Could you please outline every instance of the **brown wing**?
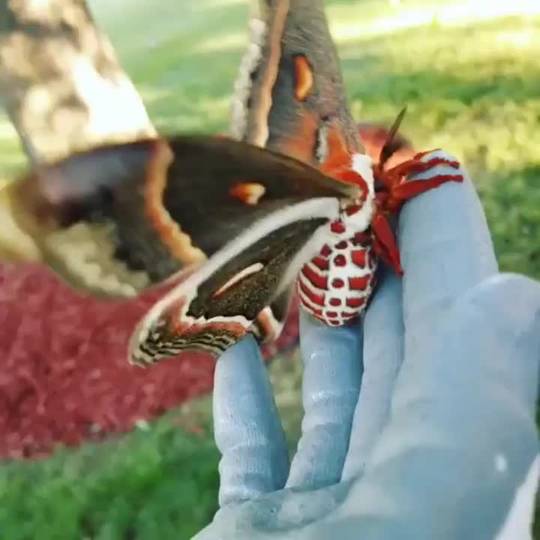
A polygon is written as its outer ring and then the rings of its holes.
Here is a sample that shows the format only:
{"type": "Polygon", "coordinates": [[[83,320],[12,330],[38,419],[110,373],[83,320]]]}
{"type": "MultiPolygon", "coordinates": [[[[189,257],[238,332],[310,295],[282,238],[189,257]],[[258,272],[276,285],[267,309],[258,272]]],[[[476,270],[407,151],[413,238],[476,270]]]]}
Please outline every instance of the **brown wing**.
{"type": "Polygon", "coordinates": [[[292,208],[293,212],[288,215],[281,213],[259,223],[213,256],[185,281],[172,290],[150,310],[137,327],[131,341],[130,358],[133,363],[147,365],[186,350],[203,350],[217,356],[244,336],[249,330],[261,336],[261,329],[265,334],[269,331],[253,324],[258,315],[276,299],[280,298],[293,280],[305,257],[309,258],[320,246],[310,242],[318,228],[327,222],[326,210],[323,205],[307,212],[307,205],[302,203],[292,208]]]}
{"type": "Polygon", "coordinates": [[[319,165],[328,159],[330,154],[359,152],[361,147],[355,124],[348,109],[337,53],[329,31],[322,0],[260,0],[251,19],[251,42],[240,68],[233,105],[232,135],[236,138],[289,155],[313,165],[319,165]]]}
{"type": "Polygon", "coordinates": [[[130,296],[153,284],[161,282],[182,269],[199,264],[261,219],[298,202],[321,198],[329,200],[354,196],[355,186],[340,183],[297,161],[244,143],[216,137],[182,137],[165,140],[151,140],[108,146],[77,154],[57,163],[42,167],[14,185],[12,196],[20,223],[37,241],[48,264],[75,287],[110,296],[130,296]]]}

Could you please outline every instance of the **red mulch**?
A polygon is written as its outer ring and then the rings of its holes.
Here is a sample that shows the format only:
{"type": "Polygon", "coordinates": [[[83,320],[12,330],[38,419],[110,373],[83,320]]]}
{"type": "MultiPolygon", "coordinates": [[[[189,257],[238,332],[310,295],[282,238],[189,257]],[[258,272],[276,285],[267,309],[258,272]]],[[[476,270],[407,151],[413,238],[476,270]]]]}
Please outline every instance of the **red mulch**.
{"type": "MultiPolygon", "coordinates": [[[[187,354],[147,369],[129,366],[126,355],[128,338],[135,324],[156,297],[156,293],[130,301],[115,302],[85,297],[71,290],[46,269],[35,265],[0,265],[0,344],[1,348],[0,391],[0,457],[14,458],[44,456],[60,443],[73,447],[85,440],[102,438],[106,433],[129,431],[138,420],[153,418],[171,408],[212,389],[214,361],[202,354],[187,354]]],[[[276,346],[290,346],[297,340],[297,318],[293,312],[285,333],[276,346]]],[[[266,350],[267,357],[278,349],[266,350]]]]}
{"type": "MultiPolygon", "coordinates": [[[[132,328],[156,297],[156,293],[128,302],[108,302],[78,295],[45,269],[37,266],[0,265],[0,345],[2,353],[0,375],[0,457],[16,458],[45,455],[57,444],[76,445],[84,440],[102,438],[106,433],[128,431],[139,419],[150,419],[183,402],[211,390],[214,362],[205,355],[185,354],[181,357],[144,370],[129,365],[126,358],[127,344],[132,328]]],[[[367,153],[376,160],[388,134],[386,127],[376,124],[359,124],[359,132],[367,153]]],[[[285,331],[278,342],[265,350],[266,358],[295,343],[298,335],[297,305],[291,311],[285,331]]],[[[387,166],[392,166],[412,157],[413,149],[407,140],[399,135],[395,140],[395,152],[387,166]]]]}

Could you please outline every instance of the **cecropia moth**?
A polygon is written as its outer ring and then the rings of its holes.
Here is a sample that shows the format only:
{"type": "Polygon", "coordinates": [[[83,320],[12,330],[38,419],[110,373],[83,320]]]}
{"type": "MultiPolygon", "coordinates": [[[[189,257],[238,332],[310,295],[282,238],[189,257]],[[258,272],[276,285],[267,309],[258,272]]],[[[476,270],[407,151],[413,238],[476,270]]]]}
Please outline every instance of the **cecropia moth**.
{"type": "Polygon", "coordinates": [[[12,186],[12,196],[22,226],[35,237],[48,264],[72,284],[99,294],[121,297],[134,295],[148,287],[168,280],[180,282],[150,309],[135,331],[129,353],[134,362],[144,364],[191,349],[203,349],[217,356],[249,331],[262,338],[279,335],[281,315],[286,311],[291,285],[296,281],[302,305],[309,313],[331,325],[341,325],[362,312],[371,293],[378,257],[389,262],[399,271],[398,253],[375,186],[376,178],[400,178],[385,201],[399,203],[411,194],[448,180],[461,180],[457,163],[447,162],[457,174],[416,182],[403,181],[403,172],[426,170],[444,158],[414,159],[381,176],[365,154],[352,154],[350,166],[331,176],[291,158],[244,143],[220,137],[176,137],[171,139],[148,140],[94,149],[41,168],[12,186]]]}
{"type": "Polygon", "coordinates": [[[179,136],[104,146],[78,153],[58,162],[39,167],[8,189],[21,226],[34,237],[48,265],[76,287],[110,297],[132,297],[148,287],[165,284],[168,290],[139,323],[131,340],[129,355],[133,362],[144,366],[186,350],[205,350],[216,357],[250,331],[261,340],[277,338],[294,287],[305,310],[328,325],[340,326],[363,313],[373,289],[379,259],[401,272],[399,254],[388,218],[408,198],[446,182],[462,180],[458,163],[437,154],[419,154],[397,165],[388,166],[396,146],[396,134],[402,114],[372,157],[363,153],[358,129],[350,116],[344,96],[339,64],[320,1],[261,1],[261,11],[252,19],[253,39],[238,80],[233,105],[233,137],[179,136]],[[434,171],[428,180],[408,181],[410,173],[434,171]],[[442,174],[437,167],[443,162],[451,172],[442,174]]]}

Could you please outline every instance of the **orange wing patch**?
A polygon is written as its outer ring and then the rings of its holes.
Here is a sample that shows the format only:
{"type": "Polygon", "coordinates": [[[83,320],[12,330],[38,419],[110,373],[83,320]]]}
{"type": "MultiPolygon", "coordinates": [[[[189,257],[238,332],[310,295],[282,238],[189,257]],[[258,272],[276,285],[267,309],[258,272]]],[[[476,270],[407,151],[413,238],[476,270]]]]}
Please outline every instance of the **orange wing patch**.
{"type": "Polygon", "coordinates": [[[276,149],[279,152],[314,166],[318,165],[315,159],[314,150],[316,143],[316,139],[318,127],[318,118],[313,114],[304,110],[295,121],[295,130],[287,137],[283,137],[276,149]]]}
{"type": "Polygon", "coordinates": [[[320,165],[321,171],[331,176],[338,171],[345,169],[349,169],[351,165],[351,155],[347,148],[344,138],[337,126],[333,125],[328,127],[327,136],[327,159],[320,165]]]}
{"type": "Polygon", "coordinates": [[[190,236],[182,231],[179,225],[169,214],[163,204],[163,195],[167,181],[167,169],[175,157],[165,140],[156,140],[154,150],[148,166],[145,184],[145,213],[152,226],[158,233],[163,242],[167,245],[173,255],[184,265],[188,265],[205,260],[206,256],[201,249],[193,245],[190,236]]]}
{"type": "Polygon", "coordinates": [[[239,200],[244,204],[252,206],[256,205],[266,192],[265,186],[256,182],[240,182],[231,187],[229,192],[230,196],[239,200]]]}
{"type": "Polygon", "coordinates": [[[304,101],[308,96],[313,86],[314,79],[312,70],[307,59],[304,55],[298,55],[294,57],[295,79],[295,98],[299,101],[304,101]]]}

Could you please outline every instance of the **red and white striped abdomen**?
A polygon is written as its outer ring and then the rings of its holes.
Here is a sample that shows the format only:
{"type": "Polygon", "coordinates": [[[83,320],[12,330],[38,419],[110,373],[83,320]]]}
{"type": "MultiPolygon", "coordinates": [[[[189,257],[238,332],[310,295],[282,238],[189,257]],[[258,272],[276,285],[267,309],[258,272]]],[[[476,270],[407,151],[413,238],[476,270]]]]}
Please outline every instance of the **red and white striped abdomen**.
{"type": "MultiPolygon", "coordinates": [[[[374,285],[374,276],[377,264],[377,259],[372,249],[369,235],[364,233],[357,234],[352,237],[344,230],[342,234],[335,235],[336,241],[323,246],[319,254],[303,266],[298,276],[298,290],[301,303],[307,312],[329,325],[334,326],[341,326],[362,313],[365,308],[374,285]]],[[[333,229],[340,222],[332,223],[333,229]]]]}

